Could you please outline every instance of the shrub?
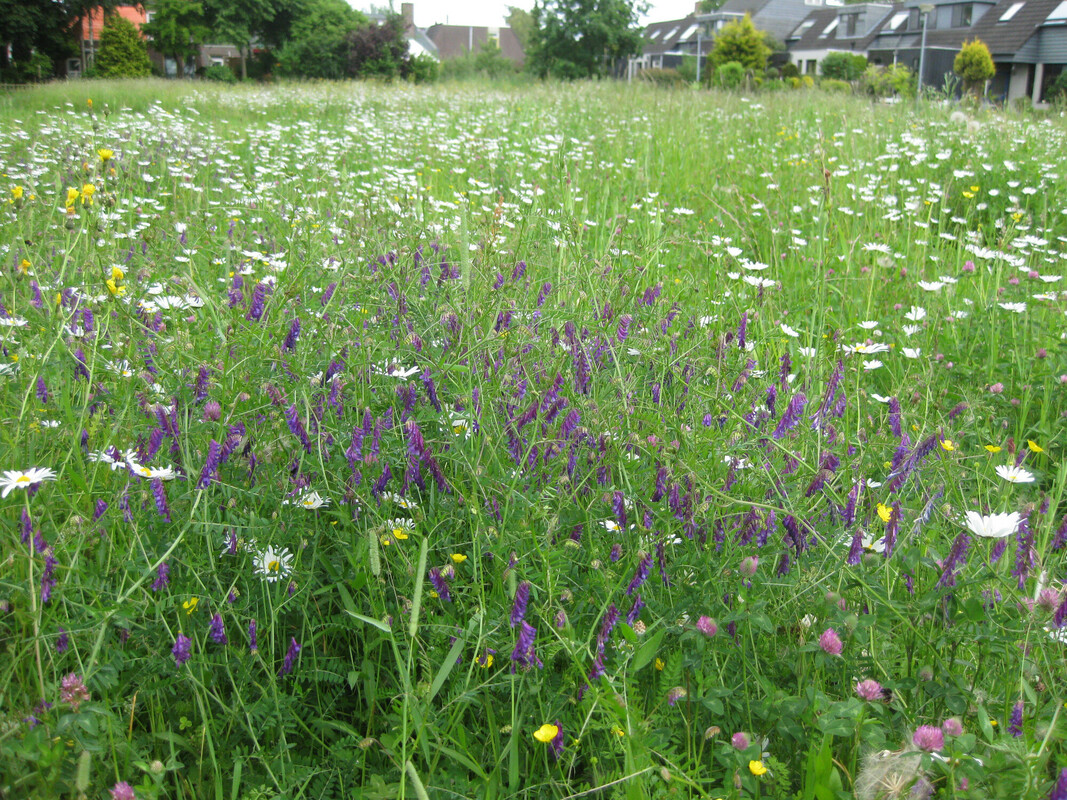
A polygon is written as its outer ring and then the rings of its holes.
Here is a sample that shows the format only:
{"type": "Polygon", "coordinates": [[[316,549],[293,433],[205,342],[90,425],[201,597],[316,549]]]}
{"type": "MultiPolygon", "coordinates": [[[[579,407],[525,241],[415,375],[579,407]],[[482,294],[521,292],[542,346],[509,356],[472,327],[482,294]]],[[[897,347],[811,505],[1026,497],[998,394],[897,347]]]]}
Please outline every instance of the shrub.
{"type": "Polygon", "coordinates": [[[799,78],[799,69],[796,64],[790,62],[785,64],[782,68],[781,73],[781,78],[786,79],[799,78]]]}
{"type": "Polygon", "coordinates": [[[204,70],[203,76],[205,80],[226,83],[237,83],[237,78],[233,71],[226,65],[211,65],[204,70]]]}
{"type": "Polygon", "coordinates": [[[810,75],[803,75],[800,80],[802,85],[804,89],[809,89],[814,87],[814,78],[810,75]]]}
{"type": "Polygon", "coordinates": [[[844,81],[856,81],[862,77],[868,65],[867,58],[863,55],[841,52],[834,52],[827,55],[820,65],[820,70],[823,77],[844,81]]]}
{"type": "Polygon", "coordinates": [[[835,79],[824,79],[819,84],[820,88],[828,92],[834,93],[847,94],[851,92],[851,85],[848,81],[835,79]]]}
{"type": "Polygon", "coordinates": [[[736,89],[741,83],[745,74],[745,68],[741,63],[734,61],[721,64],[717,68],[715,74],[715,80],[722,88],[729,89],[736,89]]]}
{"type": "Polygon", "coordinates": [[[966,90],[978,93],[980,88],[995,75],[995,67],[989,50],[985,43],[977,38],[970,42],[964,42],[960,52],[955,56],[952,70],[964,80],[966,90]]]}
{"type": "Polygon", "coordinates": [[[421,53],[410,58],[410,71],[408,76],[411,81],[417,84],[436,82],[440,76],[441,68],[440,62],[432,56],[426,53],[421,53]]]}
{"type": "MultiPolygon", "coordinates": [[[[1062,103],[1067,101],[1067,71],[1063,71],[1050,83],[1047,89],[1046,98],[1050,103],[1062,103]]],[[[1018,98],[1024,100],[1030,105],[1029,98],[1018,98]]]]}
{"type": "Polygon", "coordinates": [[[658,86],[672,88],[678,88],[682,86],[687,82],[683,76],[678,70],[670,68],[651,68],[643,70],[639,73],[640,80],[658,86]]]}
{"type": "Polygon", "coordinates": [[[730,22],[723,26],[715,38],[715,44],[710,56],[711,63],[717,66],[732,62],[738,62],[742,68],[762,72],[772,49],[767,44],[765,32],[756,28],[748,14],[743,19],[730,22]]]}
{"type": "Polygon", "coordinates": [[[145,42],[133,23],[116,14],[108,17],[105,21],[100,39],[100,47],[95,60],[96,69],[101,77],[137,78],[151,75],[152,69],[145,42]]]}
{"type": "Polygon", "coordinates": [[[905,66],[901,64],[896,64],[886,67],[871,65],[864,74],[862,84],[866,93],[875,98],[882,98],[895,95],[908,96],[914,96],[915,90],[914,74],[905,66]]]}

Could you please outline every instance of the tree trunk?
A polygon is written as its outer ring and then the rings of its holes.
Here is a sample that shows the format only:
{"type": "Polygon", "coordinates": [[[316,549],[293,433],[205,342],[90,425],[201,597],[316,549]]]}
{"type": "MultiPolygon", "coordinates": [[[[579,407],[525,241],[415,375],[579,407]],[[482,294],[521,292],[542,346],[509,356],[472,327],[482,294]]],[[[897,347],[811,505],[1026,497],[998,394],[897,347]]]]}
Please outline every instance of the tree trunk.
{"type": "Polygon", "coordinates": [[[95,62],[95,45],[93,21],[93,14],[94,8],[90,7],[87,12],[88,16],[89,45],[86,62],[83,72],[92,67],[95,62]]]}
{"type": "Polygon", "coordinates": [[[176,65],[176,76],[179,80],[184,79],[184,68],[185,56],[183,52],[175,55],[176,65]]]}
{"type": "Polygon", "coordinates": [[[247,80],[247,50],[244,46],[240,48],[241,70],[241,74],[242,80],[247,80]]]}

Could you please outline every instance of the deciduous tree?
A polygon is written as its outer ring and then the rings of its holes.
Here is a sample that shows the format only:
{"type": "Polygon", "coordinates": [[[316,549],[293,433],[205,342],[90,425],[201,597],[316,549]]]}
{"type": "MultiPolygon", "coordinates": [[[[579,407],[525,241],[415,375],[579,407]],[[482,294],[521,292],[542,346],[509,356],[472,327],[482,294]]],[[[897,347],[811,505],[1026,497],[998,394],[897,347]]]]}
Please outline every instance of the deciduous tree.
{"type": "Polygon", "coordinates": [[[714,66],[734,62],[741,64],[746,70],[763,71],[771,51],[764,32],[756,28],[750,17],[747,13],[743,19],[732,21],[723,26],[716,36],[710,59],[714,66]]]}
{"type": "Polygon", "coordinates": [[[184,78],[184,65],[187,58],[196,55],[199,46],[208,34],[202,4],[193,0],[152,0],[150,6],[152,13],[152,20],[142,25],[142,33],[150,39],[154,49],[164,56],[174,58],[177,65],[177,77],[184,78]]]}
{"type": "Polygon", "coordinates": [[[609,74],[617,60],[640,53],[642,37],[638,19],[645,7],[632,0],[545,0],[535,4],[532,14],[534,25],[527,60],[528,68],[541,77],[552,76],[567,79],[603,76],[609,74]]]}

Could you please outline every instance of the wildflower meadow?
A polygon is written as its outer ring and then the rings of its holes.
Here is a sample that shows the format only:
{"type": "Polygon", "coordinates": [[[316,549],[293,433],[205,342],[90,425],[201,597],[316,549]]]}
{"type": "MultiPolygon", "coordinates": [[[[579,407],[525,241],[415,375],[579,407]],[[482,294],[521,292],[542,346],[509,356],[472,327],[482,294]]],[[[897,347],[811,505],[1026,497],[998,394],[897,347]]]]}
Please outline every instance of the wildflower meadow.
{"type": "Polygon", "coordinates": [[[892,105],[818,92],[735,94],[593,83],[520,87],[69,82],[0,96],[0,798],[791,798],[1067,798],[1067,440],[1067,128],[1059,116],[892,105]]]}

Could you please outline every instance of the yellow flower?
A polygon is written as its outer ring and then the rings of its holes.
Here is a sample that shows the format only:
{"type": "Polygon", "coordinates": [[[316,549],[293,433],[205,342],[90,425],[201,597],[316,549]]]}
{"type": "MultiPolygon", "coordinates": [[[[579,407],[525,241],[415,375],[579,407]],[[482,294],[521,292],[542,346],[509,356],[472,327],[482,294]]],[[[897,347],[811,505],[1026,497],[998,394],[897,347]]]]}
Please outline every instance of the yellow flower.
{"type": "Polygon", "coordinates": [[[92,109],[93,105],[93,102],[91,98],[88,98],[86,102],[87,102],[87,104],[88,108],[92,109]]]}
{"type": "Polygon", "coordinates": [[[995,454],[1000,452],[1002,448],[996,445],[985,445],[984,447],[990,454],[995,454]]]}
{"type": "Polygon", "coordinates": [[[969,187],[971,191],[976,193],[980,191],[980,187],[976,185],[973,185],[969,187]]]}
{"type": "Polygon", "coordinates": [[[18,270],[21,274],[27,274],[29,269],[32,265],[30,261],[24,258],[19,265],[18,270]]]}
{"type": "Polygon", "coordinates": [[[23,186],[14,186],[11,191],[12,191],[12,200],[18,200],[22,199],[24,192],[23,186]]]}
{"type": "Polygon", "coordinates": [[[68,187],[67,192],[66,200],[65,204],[68,210],[72,209],[80,194],[79,189],[72,187],[68,187]]]}
{"type": "Polygon", "coordinates": [[[751,760],[748,766],[751,773],[756,776],[763,776],[768,770],[763,764],[761,760],[751,760]]]}
{"type": "Polygon", "coordinates": [[[888,523],[892,513],[892,509],[881,503],[877,503],[877,512],[882,521],[888,523]]]}
{"type": "Polygon", "coordinates": [[[195,595],[188,600],[183,603],[183,607],[186,611],[187,615],[191,615],[196,609],[198,605],[199,600],[195,595]]]}
{"type": "Polygon", "coordinates": [[[661,671],[665,668],[665,664],[663,660],[657,657],[654,662],[654,666],[656,670],[661,671]]]}
{"type": "Polygon", "coordinates": [[[485,655],[484,660],[479,660],[478,662],[481,667],[486,669],[491,668],[494,662],[494,658],[493,654],[489,653],[485,655]]]}
{"type": "Polygon", "coordinates": [[[124,278],[124,273],[122,269],[113,265],[111,273],[111,279],[117,283],[121,282],[124,278]]]}
{"type": "Polygon", "coordinates": [[[616,725],[610,731],[620,738],[625,736],[625,731],[620,727],[616,725]]]}
{"type": "Polygon", "coordinates": [[[463,563],[468,557],[464,554],[455,553],[451,555],[452,561],[457,564],[463,563]]]}
{"type": "Polygon", "coordinates": [[[963,197],[970,199],[974,197],[974,193],[966,191],[965,191],[963,192],[962,193],[963,197]]]}
{"type": "Polygon", "coordinates": [[[533,733],[535,739],[539,742],[549,744],[559,734],[559,729],[556,725],[546,723],[533,733]]]}
{"type": "Polygon", "coordinates": [[[101,161],[106,163],[108,161],[112,158],[114,154],[112,150],[107,148],[102,148],[97,151],[99,157],[101,161]]]}
{"type": "Polygon", "coordinates": [[[115,296],[119,296],[124,295],[126,291],[126,287],[117,284],[113,279],[110,279],[105,283],[110,293],[115,296]]]}
{"type": "Polygon", "coordinates": [[[392,534],[395,539],[400,540],[405,540],[409,538],[409,536],[403,528],[392,528],[392,534]]]}
{"type": "Polygon", "coordinates": [[[87,183],[83,185],[81,190],[82,202],[83,206],[84,204],[92,205],[93,201],[93,195],[95,192],[95,185],[87,183]]]}
{"type": "Polygon", "coordinates": [[[1027,442],[1029,450],[1034,453],[1041,453],[1045,452],[1044,449],[1032,440],[1028,440],[1027,442]]]}
{"type": "Polygon", "coordinates": [[[940,442],[942,449],[948,452],[951,452],[957,449],[955,444],[951,440],[947,439],[940,442]]]}

